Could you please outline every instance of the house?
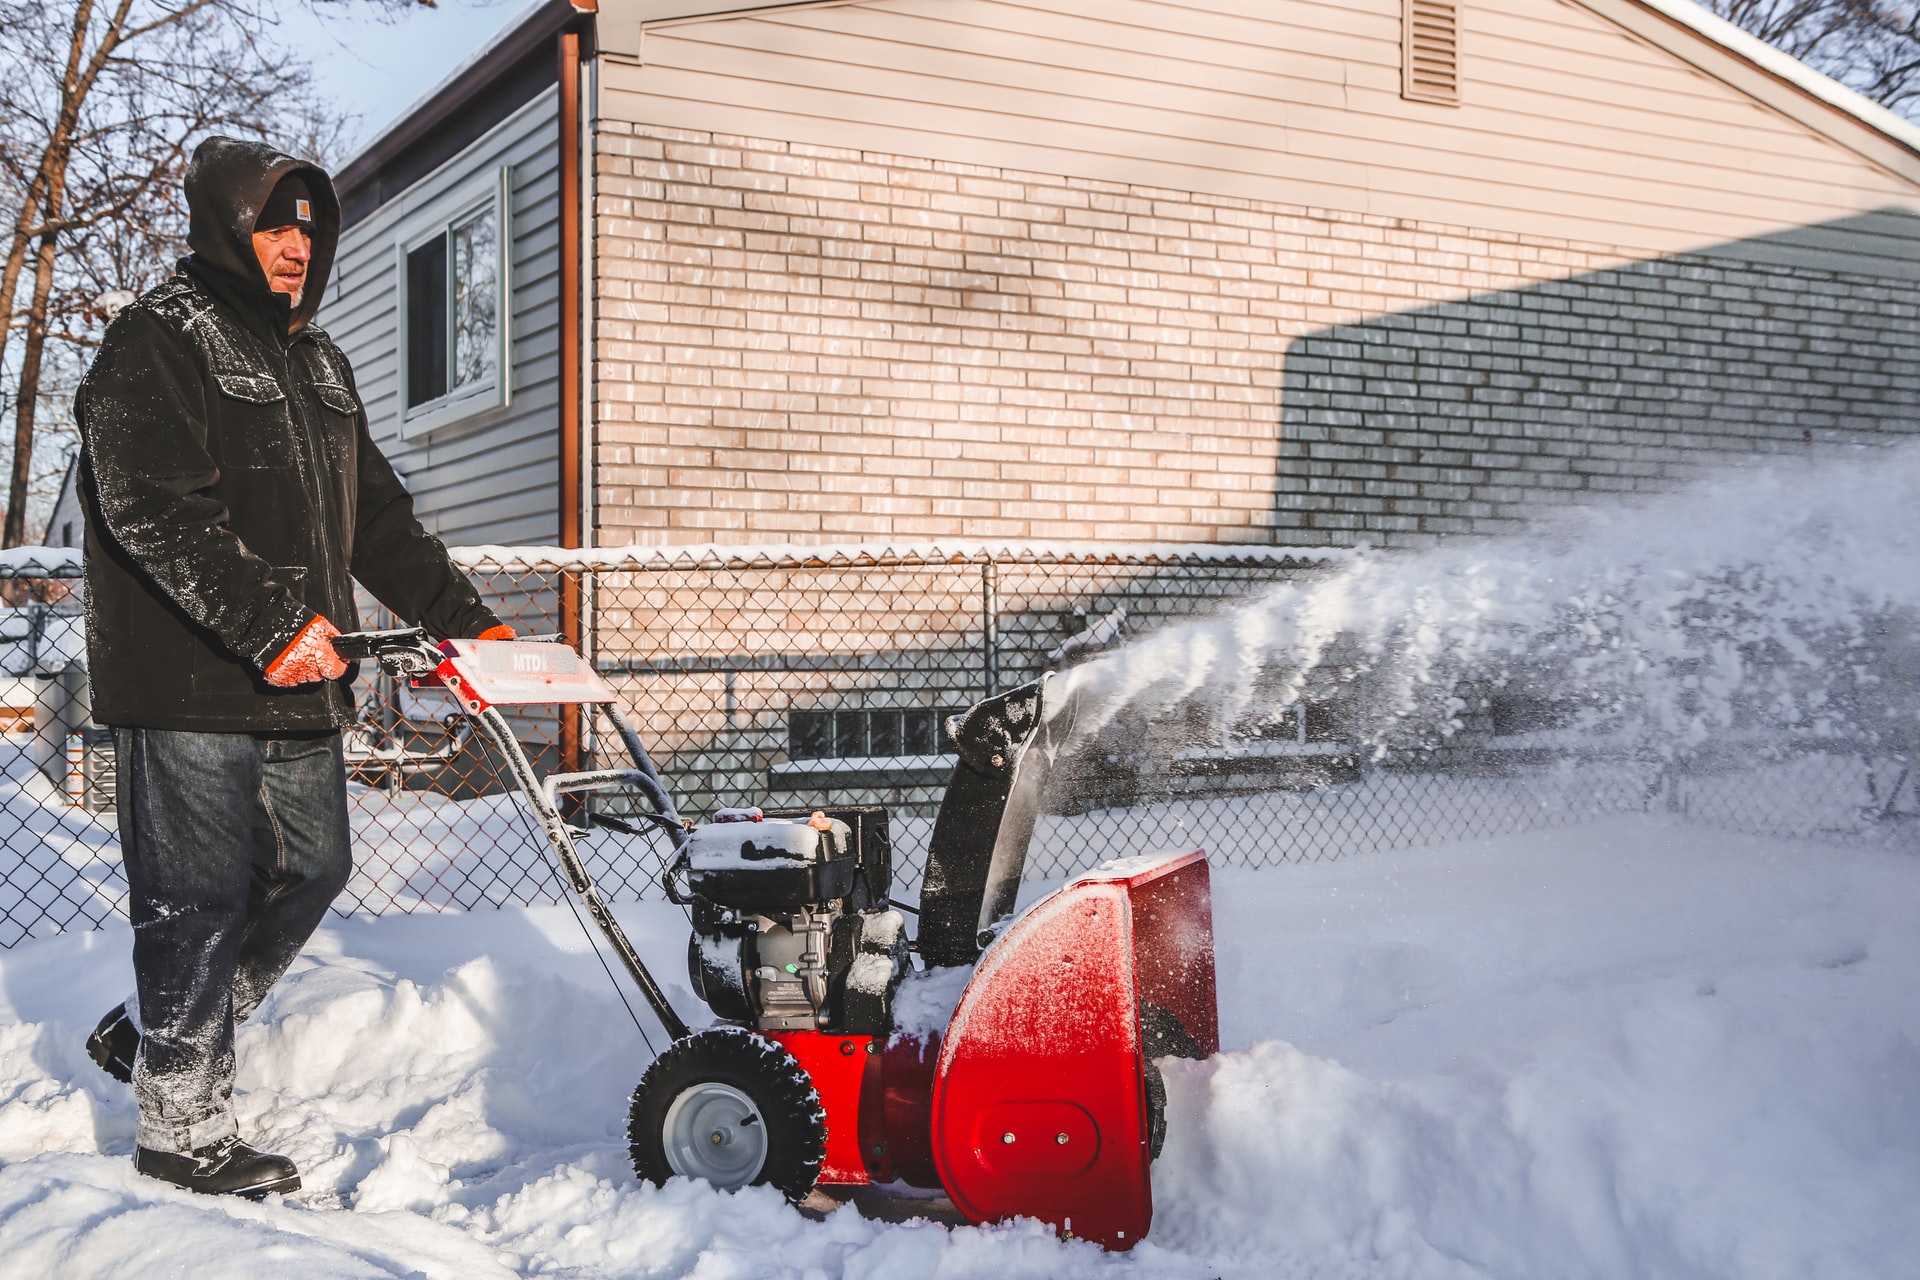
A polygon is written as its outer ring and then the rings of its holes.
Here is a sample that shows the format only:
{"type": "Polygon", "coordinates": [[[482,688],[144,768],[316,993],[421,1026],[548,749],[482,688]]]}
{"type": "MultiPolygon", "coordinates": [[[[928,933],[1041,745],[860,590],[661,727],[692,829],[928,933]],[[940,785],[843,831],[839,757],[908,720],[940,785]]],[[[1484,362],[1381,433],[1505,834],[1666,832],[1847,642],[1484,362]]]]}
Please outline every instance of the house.
{"type": "Polygon", "coordinates": [[[1920,396],[1913,280],[1920,271],[1920,131],[1681,0],[604,0],[532,8],[342,169],[346,235],[322,320],[353,357],[375,432],[411,484],[429,524],[451,541],[584,545],[1026,539],[1403,545],[1510,527],[1543,504],[1663,486],[1739,455],[1820,452],[1904,434],[1920,396]]]}
{"type": "MultiPolygon", "coordinates": [[[[1888,443],[1912,431],[1920,401],[1920,130],[1679,0],[553,0],[535,6],[343,168],[346,232],[322,321],[352,356],[375,433],[409,482],[427,524],[451,542],[585,547],[1034,541],[1390,548],[1513,529],[1548,507],[1659,489],[1744,458],[1801,456],[1888,443]]],[[[906,768],[909,715],[966,703],[995,687],[993,645],[952,635],[937,681],[769,662],[725,627],[604,599],[561,601],[562,624],[608,661],[625,654],[673,733],[663,749],[718,797],[822,750],[826,711],[855,729],[834,756],[879,774],[906,768]]],[[[913,606],[948,621],[980,617],[981,584],[964,577],[913,606]]],[[[1029,601],[1032,617],[1103,616],[1113,604],[1088,596],[1029,601]]],[[[821,641],[799,628],[766,646],[802,651],[821,641]]]]}
{"type": "Polygon", "coordinates": [[[79,454],[77,448],[68,460],[58,494],[48,517],[42,545],[63,548],[77,548],[82,545],[83,517],[78,494],[78,470],[79,454]]]}

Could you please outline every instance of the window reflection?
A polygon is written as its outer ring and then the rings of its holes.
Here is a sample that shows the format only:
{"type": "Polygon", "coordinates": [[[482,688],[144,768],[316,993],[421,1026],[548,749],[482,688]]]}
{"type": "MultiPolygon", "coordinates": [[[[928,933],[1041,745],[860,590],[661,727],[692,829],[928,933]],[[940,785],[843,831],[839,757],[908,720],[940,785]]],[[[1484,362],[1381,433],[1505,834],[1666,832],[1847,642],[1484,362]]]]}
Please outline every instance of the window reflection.
{"type": "Polygon", "coordinates": [[[459,388],[487,380],[496,375],[498,362],[498,220],[496,210],[490,207],[455,225],[450,232],[453,262],[452,334],[453,386],[459,388]]]}

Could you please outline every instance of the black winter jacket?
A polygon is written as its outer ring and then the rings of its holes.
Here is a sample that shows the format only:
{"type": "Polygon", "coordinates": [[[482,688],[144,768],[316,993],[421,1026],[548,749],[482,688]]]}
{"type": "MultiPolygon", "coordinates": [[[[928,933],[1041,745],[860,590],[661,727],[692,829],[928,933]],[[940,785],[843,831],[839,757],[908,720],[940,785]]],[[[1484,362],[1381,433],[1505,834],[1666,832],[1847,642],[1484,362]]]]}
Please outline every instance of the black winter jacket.
{"type": "Polygon", "coordinates": [[[339,235],[338,203],[327,175],[264,145],[215,138],[197,150],[187,180],[191,253],[173,277],[126,308],[112,323],[75,399],[81,433],[89,662],[95,718],[104,724],[199,731],[297,731],[335,728],[352,720],[351,699],[343,681],[280,689],[266,685],[261,673],[318,613],[344,631],[358,626],[350,573],[396,614],[441,636],[473,636],[498,623],[438,540],[424,531],[399,480],[372,440],[344,353],[309,320],[323,293],[339,235]],[[256,213],[281,177],[302,172],[314,200],[314,248],[300,307],[269,289],[250,242],[256,213]]]}

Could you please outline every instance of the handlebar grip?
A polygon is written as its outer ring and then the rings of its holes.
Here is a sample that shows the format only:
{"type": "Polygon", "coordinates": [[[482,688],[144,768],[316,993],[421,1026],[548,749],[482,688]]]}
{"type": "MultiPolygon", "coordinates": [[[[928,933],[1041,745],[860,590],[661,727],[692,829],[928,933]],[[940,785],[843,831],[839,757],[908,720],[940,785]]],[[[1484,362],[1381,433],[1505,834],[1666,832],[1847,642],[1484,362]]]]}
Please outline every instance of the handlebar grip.
{"type": "Polygon", "coordinates": [[[414,648],[427,643],[426,633],[421,628],[399,628],[387,630],[350,632],[334,636],[331,642],[334,651],[342,661],[351,663],[375,659],[381,652],[398,648],[414,648]]]}

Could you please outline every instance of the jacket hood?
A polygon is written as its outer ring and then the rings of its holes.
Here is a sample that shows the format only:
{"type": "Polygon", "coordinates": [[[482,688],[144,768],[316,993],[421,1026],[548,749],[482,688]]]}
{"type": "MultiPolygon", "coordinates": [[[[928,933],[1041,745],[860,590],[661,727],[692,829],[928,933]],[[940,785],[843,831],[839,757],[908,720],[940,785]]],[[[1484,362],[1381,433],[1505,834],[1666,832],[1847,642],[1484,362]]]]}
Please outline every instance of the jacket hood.
{"type": "Polygon", "coordinates": [[[190,265],[223,278],[234,293],[269,316],[288,316],[290,331],[302,329],[319,309],[336,251],[340,227],[339,203],[329,176],[317,166],[285,154],[267,144],[216,136],[204,140],[194,153],[184,184],[190,215],[188,243],[192,253],[190,265]],[[274,294],[253,250],[251,239],[258,214],[280,179],[296,171],[306,180],[313,205],[312,254],[300,303],[289,310],[287,295],[274,294]]]}

